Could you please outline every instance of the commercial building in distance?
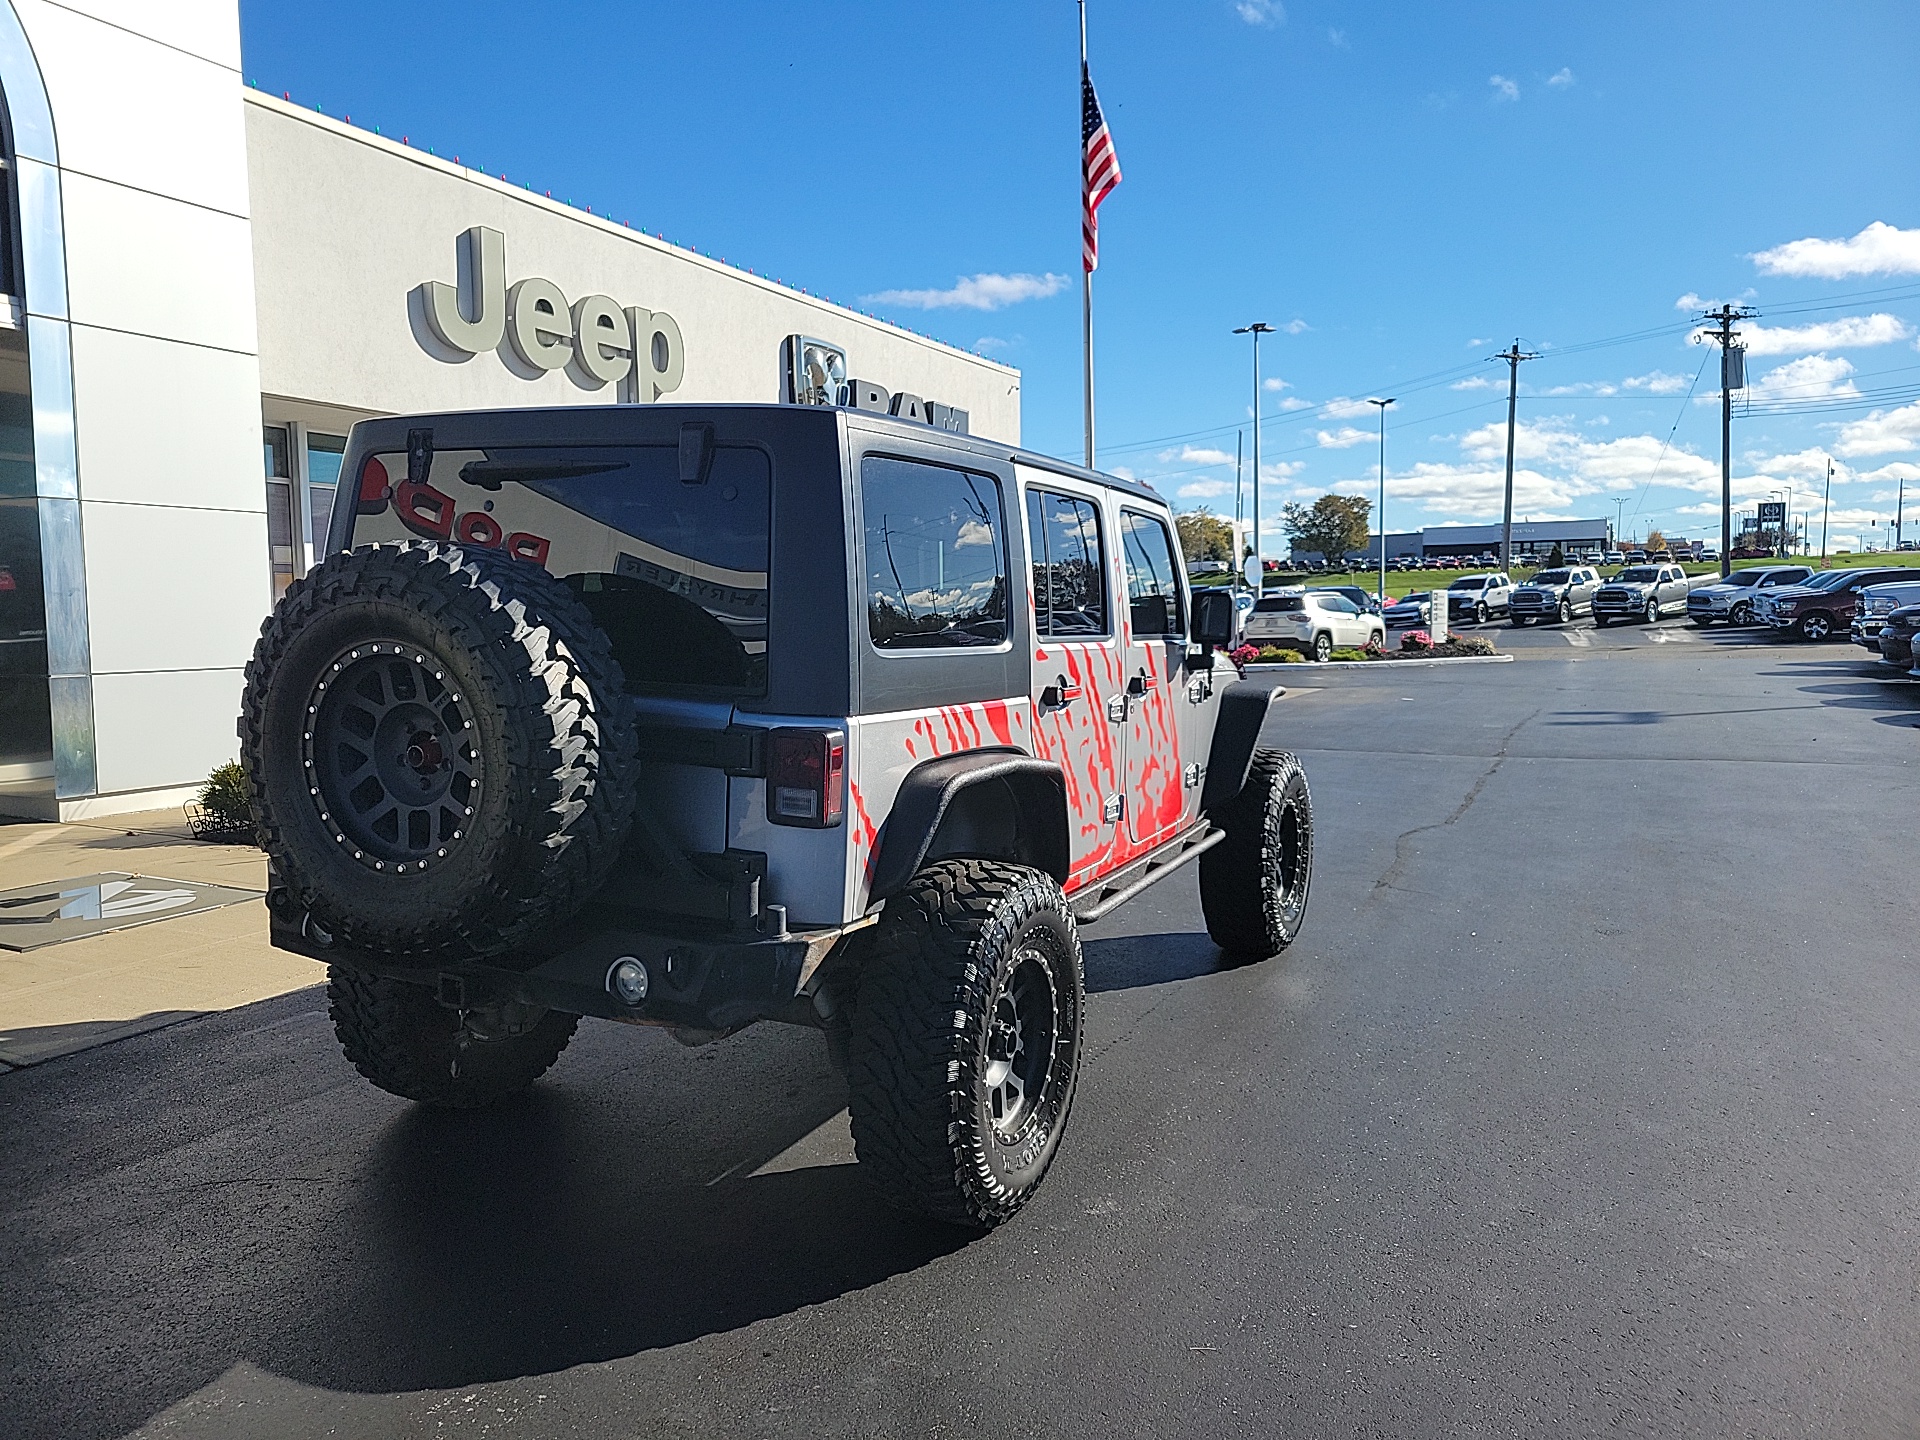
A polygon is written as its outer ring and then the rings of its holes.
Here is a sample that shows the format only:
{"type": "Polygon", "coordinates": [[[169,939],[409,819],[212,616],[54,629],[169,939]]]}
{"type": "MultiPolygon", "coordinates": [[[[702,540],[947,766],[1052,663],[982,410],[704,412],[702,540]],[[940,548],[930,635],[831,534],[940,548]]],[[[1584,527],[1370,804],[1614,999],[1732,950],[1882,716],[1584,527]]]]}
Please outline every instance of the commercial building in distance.
{"type": "MultiPolygon", "coordinates": [[[[1498,553],[1502,540],[1502,526],[1496,525],[1441,525],[1410,532],[1387,532],[1386,557],[1423,559],[1498,553]]],[[[1546,556],[1557,544],[1565,554],[1611,549],[1611,523],[1603,519],[1585,520],[1514,522],[1513,541],[1515,556],[1546,556]]],[[[1363,551],[1354,553],[1377,566],[1380,556],[1380,536],[1370,535],[1363,551]]],[[[1322,558],[1318,553],[1295,548],[1290,554],[1290,562],[1297,565],[1315,563],[1322,558]]]]}
{"type": "Polygon", "coordinates": [[[0,754],[0,813],[66,819],[178,803],[212,766],[233,757],[242,670],[272,599],[319,558],[348,427],[374,414],[481,407],[709,401],[855,404],[1016,443],[1020,437],[1019,372],[713,260],[462,164],[245,87],[236,0],[0,0],[5,186],[0,206],[0,754]]]}

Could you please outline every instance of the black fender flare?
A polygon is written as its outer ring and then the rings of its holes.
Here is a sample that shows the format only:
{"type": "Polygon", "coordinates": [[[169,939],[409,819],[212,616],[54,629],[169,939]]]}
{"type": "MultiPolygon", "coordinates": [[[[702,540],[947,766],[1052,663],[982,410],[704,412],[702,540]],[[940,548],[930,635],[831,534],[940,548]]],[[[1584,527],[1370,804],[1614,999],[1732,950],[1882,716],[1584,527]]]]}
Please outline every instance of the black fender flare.
{"type": "Polygon", "coordinates": [[[991,747],[964,751],[923,761],[906,776],[878,833],[869,889],[869,902],[883,900],[900,891],[927,861],[943,823],[969,790],[1002,783],[1011,791],[1016,813],[1019,860],[1045,872],[1064,885],[1070,866],[1065,779],[1058,765],[1010,748],[991,747]]]}
{"type": "Polygon", "coordinates": [[[1285,686],[1269,686],[1242,680],[1226,688],[1221,694],[1201,798],[1202,813],[1214,816],[1244,788],[1258,739],[1272,705],[1285,694],[1285,686]]]}

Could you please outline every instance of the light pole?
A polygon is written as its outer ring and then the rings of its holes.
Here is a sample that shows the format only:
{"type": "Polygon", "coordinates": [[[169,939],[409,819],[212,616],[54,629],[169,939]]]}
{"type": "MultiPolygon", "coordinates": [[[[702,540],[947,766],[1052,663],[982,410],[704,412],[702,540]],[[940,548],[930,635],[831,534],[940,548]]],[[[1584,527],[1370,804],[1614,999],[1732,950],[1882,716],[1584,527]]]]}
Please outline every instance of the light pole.
{"type": "Polygon", "coordinates": [[[1384,409],[1395,402],[1393,397],[1383,398],[1371,398],[1368,402],[1376,407],[1379,419],[1379,503],[1377,515],[1379,554],[1379,582],[1377,598],[1384,608],[1385,598],[1387,561],[1385,550],[1386,544],[1384,470],[1384,409]]]}
{"type": "Polygon", "coordinates": [[[1827,564],[1828,527],[1830,514],[1831,481],[1833,477],[1834,469],[1829,456],[1826,464],[1825,481],[1825,492],[1823,500],[1823,524],[1822,535],[1821,568],[1825,569],[1827,564]]]}
{"type": "Polygon", "coordinates": [[[1616,499],[1616,523],[1613,536],[1613,547],[1623,549],[1621,530],[1623,523],[1623,511],[1626,501],[1623,497],[1616,499]]]}
{"type": "Polygon", "coordinates": [[[1260,335],[1274,332],[1274,328],[1264,322],[1255,322],[1247,326],[1235,328],[1235,335],[1247,334],[1252,336],[1252,514],[1254,537],[1255,578],[1253,584],[1256,598],[1264,593],[1264,546],[1261,530],[1260,491],[1261,487],[1259,406],[1261,377],[1258,357],[1260,335]]]}

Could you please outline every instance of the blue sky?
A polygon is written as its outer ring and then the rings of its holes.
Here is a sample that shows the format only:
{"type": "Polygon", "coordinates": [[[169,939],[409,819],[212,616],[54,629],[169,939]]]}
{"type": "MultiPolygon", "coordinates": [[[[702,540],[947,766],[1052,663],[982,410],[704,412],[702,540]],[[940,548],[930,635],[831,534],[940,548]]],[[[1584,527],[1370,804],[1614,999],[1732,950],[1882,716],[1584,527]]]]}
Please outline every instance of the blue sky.
{"type": "MultiPolygon", "coordinates": [[[[1232,328],[1257,318],[1285,328],[1262,347],[1267,506],[1336,489],[1375,493],[1371,395],[1398,395],[1387,436],[1389,527],[1498,519],[1505,438],[1504,366],[1486,359],[1515,338],[1544,357],[1522,367],[1519,516],[1625,515],[1626,529],[1718,537],[1718,367],[1688,335],[1689,297],[1753,304],[1752,392],[1735,408],[1735,504],[1791,484],[1819,539],[1818,483],[1833,456],[1833,544],[1884,534],[1901,478],[1920,483],[1920,143],[1920,7],[1907,3],[1347,3],[1343,0],[1092,0],[1092,63],[1126,178],[1104,208],[1096,300],[1101,466],[1148,478],[1177,502],[1232,513],[1234,433],[1250,425],[1250,358],[1232,328]]],[[[1026,443],[1077,459],[1080,449],[1077,30],[1072,0],[974,0],[971,4],[571,3],[241,3],[247,77],[684,242],[1022,368],[1026,443]]]]}

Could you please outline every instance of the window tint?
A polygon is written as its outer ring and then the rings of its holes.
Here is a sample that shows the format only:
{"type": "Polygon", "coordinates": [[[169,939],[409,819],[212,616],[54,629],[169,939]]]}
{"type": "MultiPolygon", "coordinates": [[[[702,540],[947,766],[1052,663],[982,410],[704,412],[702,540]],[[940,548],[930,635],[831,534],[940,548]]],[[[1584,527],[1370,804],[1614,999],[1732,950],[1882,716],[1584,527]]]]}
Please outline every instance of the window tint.
{"type": "Polygon", "coordinates": [[[1132,629],[1136,636],[1184,634],[1174,548],[1168,528],[1156,518],[1129,510],[1122,512],[1123,553],[1132,629]]]}
{"type": "Polygon", "coordinates": [[[1305,603],[1304,597],[1299,595],[1287,596],[1264,596],[1256,601],[1253,608],[1256,613],[1285,613],[1302,611],[1305,603]]]}
{"type": "Polygon", "coordinates": [[[866,591],[871,639],[879,649],[905,649],[994,646],[1007,641],[1005,566],[999,484],[989,476],[887,457],[867,456],[861,464],[862,499],[866,546],[866,591]]]}
{"type": "Polygon", "coordinates": [[[758,696],[765,694],[771,469],[766,453],[756,448],[718,445],[705,484],[682,483],[675,446],[493,447],[478,460],[436,455],[429,483],[408,484],[404,454],[377,456],[359,484],[353,539],[356,545],[419,536],[502,550],[535,563],[567,582],[607,635],[632,691],[758,696]]]}
{"type": "Polygon", "coordinates": [[[1041,636],[1078,637],[1103,635],[1108,631],[1103,544],[1097,507],[1089,500],[1036,489],[1026,494],[1037,633],[1041,636]]]}

